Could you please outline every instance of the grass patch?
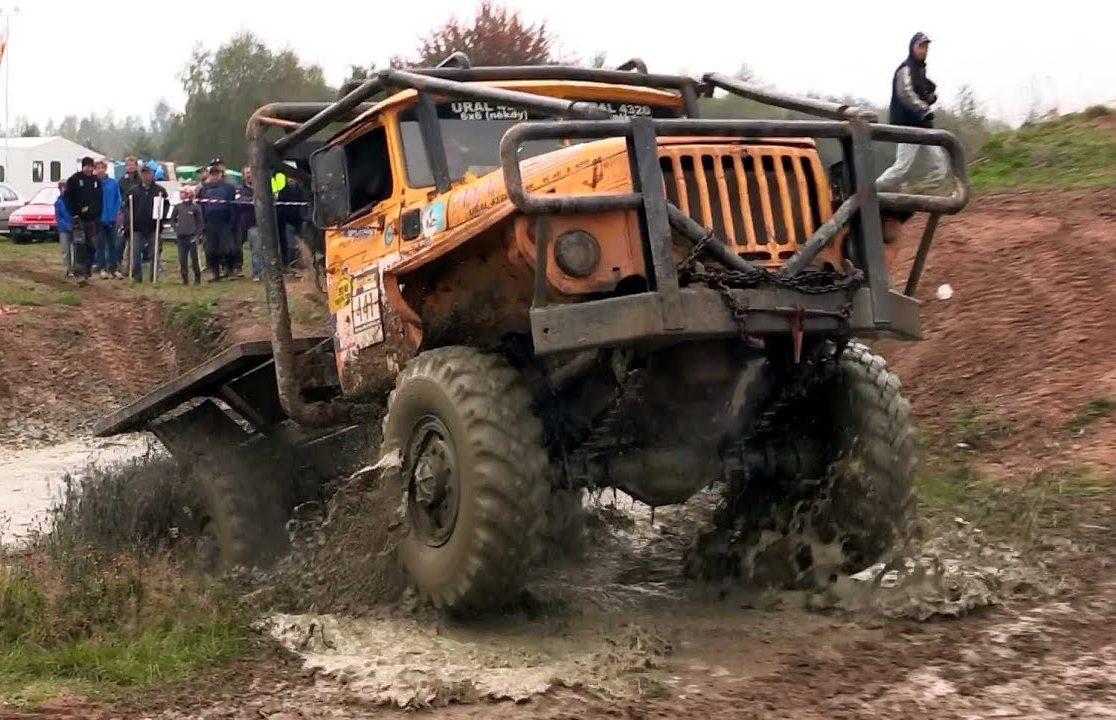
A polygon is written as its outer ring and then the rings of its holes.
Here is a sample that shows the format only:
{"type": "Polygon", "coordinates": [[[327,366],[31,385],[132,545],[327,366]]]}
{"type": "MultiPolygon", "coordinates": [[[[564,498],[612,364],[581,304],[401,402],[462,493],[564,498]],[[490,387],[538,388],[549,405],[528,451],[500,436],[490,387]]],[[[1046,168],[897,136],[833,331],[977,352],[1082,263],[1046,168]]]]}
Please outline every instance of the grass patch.
{"type": "Polygon", "coordinates": [[[78,306],[82,304],[82,299],[79,293],[73,290],[56,288],[41,284],[21,278],[6,278],[0,286],[0,305],[41,306],[57,305],[70,306],[78,306]]]}
{"type": "Polygon", "coordinates": [[[954,413],[950,438],[955,445],[963,445],[972,449],[986,449],[1010,434],[1012,428],[1005,420],[994,415],[984,413],[974,406],[965,406],[954,413]]]}
{"type": "Polygon", "coordinates": [[[70,692],[105,699],[167,681],[180,680],[251,652],[254,646],[245,611],[229,590],[198,571],[194,562],[202,548],[200,494],[187,473],[168,459],[149,457],[109,469],[93,469],[80,479],[66,478],[64,493],[52,512],[47,531],[14,548],[0,549],[0,697],[12,704],[33,705],[70,692]]]}
{"type": "Polygon", "coordinates": [[[965,453],[928,456],[915,484],[922,514],[931,519],[947,520],[959,516],[995,537],[1030,544],[1044,531],[1062,527],[1078,519],[1082,506],[1091,500],[1112,491],[1112,483],[1099,476],[1095,466],[1083,463],[1052,465],[1033,470],[1018,483],[995,477],[979,469],[965,453]]]}
{"type": "Polygon", "coordinates": [[[972,163],[970,174],[973,186],[979,188],[1015,188],[1032,187],[1087,188],[1116,184],[1116,131],[1090,122],[1102,116],[1095,110],[1084,114],[1070,115],[1051,121],[1025,126],[1017,130],[993,136],[981,149],[972,163]]]}
{"type": "Polygon", "coordinates": [[[1116,409],[1116,396],[1104,396],[1089,400],[1077,408],[1064,426],[1065,432],[1070,435],[1077,435],[1086,431],[1104,419],[1112,416],[1116,409]]]}

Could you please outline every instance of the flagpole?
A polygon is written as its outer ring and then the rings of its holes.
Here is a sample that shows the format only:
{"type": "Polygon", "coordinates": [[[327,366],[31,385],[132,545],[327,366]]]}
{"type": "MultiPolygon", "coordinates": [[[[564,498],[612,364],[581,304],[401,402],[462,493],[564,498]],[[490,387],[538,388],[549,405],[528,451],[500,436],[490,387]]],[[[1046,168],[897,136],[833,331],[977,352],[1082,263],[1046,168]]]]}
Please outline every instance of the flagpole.
{"type": "MultiPolygon", "coordinates": [[[[4,169],[10,168],[9,157],[9,146],[10,126],[9,122],[10,70],[10,56],[5,66],[5,88],[4,111],[4,169]]],[[[5,55],[10,55],[7,48],[10,44],[10,18],[19,13],[19,9],[17,5],[10,10],[6,9],[0,10],[0,14],[4,19],[4,41],[3,48],[0,48],[0,63],[5,55]]]]}

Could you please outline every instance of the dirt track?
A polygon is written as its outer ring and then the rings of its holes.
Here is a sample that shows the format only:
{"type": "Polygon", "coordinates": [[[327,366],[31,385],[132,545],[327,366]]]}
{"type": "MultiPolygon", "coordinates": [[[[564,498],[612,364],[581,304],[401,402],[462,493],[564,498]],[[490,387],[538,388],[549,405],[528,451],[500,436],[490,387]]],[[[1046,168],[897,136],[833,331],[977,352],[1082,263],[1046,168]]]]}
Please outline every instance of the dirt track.
{"type": "MultiPolygon", "coordinates": [[[[1058,532],[1044,539],[1054,574],[1076,579],[1075,586],[1053,597],[980,611],[963,619],[922,623],[834,611],[806,611],[787,598],[776,608],[754,598],[662,600],[619,612],[578,613],[551,625],[519,624],[574,638],[596,627],[604,637],[629,620],[658,640],[641,654],[647,664],[627,698],[599,698],[580,688],[556,688],[526,704],[484,702],[433,710],[428,716],[451,718],[794,718],[1098,718],[1116,715],[1116,648],[1110,630],[1116,620],[1116,573],[1109,562],[1116,540],[1112,519],[1113,493],[1091,497],[1058,532]]],[[[935,438],[954,433],[957,413],[968,409],[995,419],[996,430],[978,456],[1004,483],[1020,483],[1027,473],[1050,462],[1093,462],[1098,482],[1110,483],[1116,467],[1116,421],[1102,417],[1090,432],[1074,437],[1062,429],[1081,404],[1116,391],[1116,258],[1109,247],[1116,236],[1116,191],[1086,194],[1042,193],[980,197],[962,216],[944,221],[923,282],[925,343],[880,345],[902,376],[922,426],[935,438]],[[935,288],[948,282],[956,293],[948,301],[933,300],[935,288]]],[[[85,363],[128,363],[145,371],[109,371],[114,390],[138,389],[174,367],[165,349],[147,348],[123,356],[77,330],[95,321],[89,302],[81,308],[38,308],[0,315],[0,333],[18,332],[19,341],[5,344],[0,390],[4,405],[63,404],[68,394],[97,403],[105,391],[76,370],[85,363]],[[11,371],[12,361],[37,362],[34,385],[11,371]],[[58,377],[77,384],[67,394],[49,390],[58,377]],[[63,350],[49,361],[40,352],[46,341],[63,350]]],[[[65,701],[48,716],[298,718],[396,717],[400,713],[374,706],[350,683],[301,670],[295,660],[262,660],[218,672],[216,677],[145,700],[141,709],[85,708],[65,701]]],[[[105,304],[141,333],[151,331],[152,313],[142,302],[124,303],[106,294],[105,304]]],[[[459,637],[460,629],[442,628],[438,636],[459,637]]]]}

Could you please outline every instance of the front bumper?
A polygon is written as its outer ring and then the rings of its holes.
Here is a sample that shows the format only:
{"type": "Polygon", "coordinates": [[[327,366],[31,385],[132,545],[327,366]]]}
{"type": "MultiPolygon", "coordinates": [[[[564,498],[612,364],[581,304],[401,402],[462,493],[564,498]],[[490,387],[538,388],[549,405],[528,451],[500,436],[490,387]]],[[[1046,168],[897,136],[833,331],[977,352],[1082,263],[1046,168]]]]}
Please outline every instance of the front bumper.
{"type": "Polygon", "coordinates": [[[850,297],[842,291],[810,296],[783,288],[732,290],[733,297],[748,308],[741,328],[717,291],[704,288],[681,288],[679,292],[680,311],[673,315],[682,319],[670,328],[666,322],[661,293],[649,292],[575,304],[553,304],[532,308],[530,315],[535,352],[541,354],[605,347],[665,344],[698,339],[739,336],[742,332],[757,336],[793,333],[796,318],[801,318],[803,334],[852,337],[886,337],[910,341],[921,339],[920,301],[892,290],[887,294],[889,323],[879,326],[874,323],[870,288],[860,288],[850,297]]]}

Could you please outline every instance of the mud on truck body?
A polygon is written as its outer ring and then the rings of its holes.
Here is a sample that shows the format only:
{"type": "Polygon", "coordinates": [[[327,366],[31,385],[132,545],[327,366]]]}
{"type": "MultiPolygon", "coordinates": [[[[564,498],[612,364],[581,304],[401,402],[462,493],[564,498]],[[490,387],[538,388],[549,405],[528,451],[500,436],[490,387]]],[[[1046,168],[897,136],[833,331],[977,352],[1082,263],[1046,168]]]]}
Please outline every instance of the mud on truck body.
{"type": "Polygon", "coordinates": [[[346,88],[334,103],[275,103],[258,109],[247,129],[266,272],[272,341],[233,348],[101,422],[100,434],[150,429],[184,461],[234,447],[282,448],[278,471],[261,485],[229,474],[210,482],[213,521],[227,563],[257,562],[283,541],[282,521],[295,495],[285,477],[316,478],[337,454],[335,442],[382,420],[381,458],[393,457],[407,522],[398,557],[422,597],[451,612],[497,607],[515,594],[537,558],[549,511],[564,492],[613,487],[653,506],[681,503],[716,482],[724,487],[715,527],[702,537],[687,566],[693,575],[761,574],[760,554],[780,553],[797,582],[811,582],[812,553],[826,545],[839,548],[850,570],[876,561],[890,549],[911,513],[915,457],[909,409],[897,379],[859,339],[920,337],[917,285],[940,215],[961,211],[969,195],[960,143],[947,132],[885,125],[855,107],[774,94],[715,73],[698,78],[649,73],[639,60],[612,71],[561,67],[474,67],[457,55],[434,69],[388,70],[346,88]],[[277,256],[275,203],[267,177],[292,158],[313,191],[315,224],[324,229],[330,328],[319,337],[294,340],[277,256]],[[876,192],[873,140],[944,146],[952,161],[956,184],[948,197],[876,192]],[[798,112],[805,120],[702,119],[698,99],[718,90],[798,112]],[[901,227],[916,211],[930,214],[905,288],[892,289],[887,270],[901,227]],[[827,169],[817,151],[820,138],[836,142],[844,158],[827,169]]]}

